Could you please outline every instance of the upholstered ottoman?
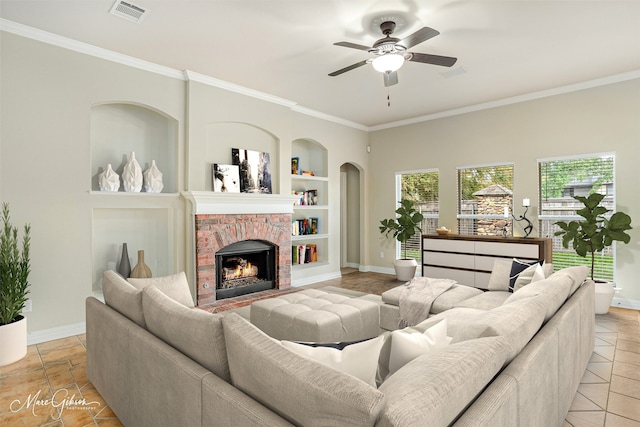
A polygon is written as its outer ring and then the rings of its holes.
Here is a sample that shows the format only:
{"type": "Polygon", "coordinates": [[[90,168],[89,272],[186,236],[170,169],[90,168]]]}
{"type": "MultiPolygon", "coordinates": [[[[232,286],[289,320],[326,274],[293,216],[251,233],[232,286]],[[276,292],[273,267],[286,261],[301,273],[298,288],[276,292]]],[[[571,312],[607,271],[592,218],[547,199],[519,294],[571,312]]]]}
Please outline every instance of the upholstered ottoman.
{"type": "Polygon", "coordinates": [[[363,299],[328,293],[320,290],[310,289],[269,299],[261,300],[253,303],[250,308],[250,321],[268,335],[276,339],[315,342],[331,342],[352,341],[371,338],[379,335],[379,303],[363,299]]]}

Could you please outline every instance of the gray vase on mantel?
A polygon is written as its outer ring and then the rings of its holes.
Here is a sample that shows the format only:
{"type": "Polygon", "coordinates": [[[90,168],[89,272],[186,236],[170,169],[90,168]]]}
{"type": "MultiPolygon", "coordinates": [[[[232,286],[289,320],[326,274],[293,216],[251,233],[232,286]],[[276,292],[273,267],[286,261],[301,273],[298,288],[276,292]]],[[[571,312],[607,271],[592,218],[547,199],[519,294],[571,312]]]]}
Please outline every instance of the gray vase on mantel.
{"type": "Polygon", "coordinates": [[[122,254],[119,266],[118,267],[118,272],[122,277],[126,279],[130,277],[131,271],[131,266],[128,253],[127,243],[123,243],[122,250],[122,254]]]}

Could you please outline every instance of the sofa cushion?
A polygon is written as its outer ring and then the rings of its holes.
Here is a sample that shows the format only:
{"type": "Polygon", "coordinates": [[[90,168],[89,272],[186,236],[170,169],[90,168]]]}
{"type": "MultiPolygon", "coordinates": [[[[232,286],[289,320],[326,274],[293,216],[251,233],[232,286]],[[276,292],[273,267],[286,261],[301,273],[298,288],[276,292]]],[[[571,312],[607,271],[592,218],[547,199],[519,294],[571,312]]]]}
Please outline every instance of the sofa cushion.
{"type": "Polygon", "coordinates": [[[509,291],[513,292],[516,282],[520,274],[524,272],[527,268],[537,263],[542,264],[545,260],[533,261],[526,261],[514,258],[511,265],[509,281],[509,291]]]}
{"type": "Polygon", "coordinates": [[[153,285],[168,296],[186,306],[191,308],[195,306],[190,290],[189,285],[184,272],[179,273],[167,276],[152,278],[131,278],[127,279],[133,286],[141,290],[146,286],[153,285]]]}
{"type": "Polygon", "coordinates": [[[295,354],[270,338],[256,327],[235,313],[229,313],[223,317],[223,323],[232,383],[233,385],[294,424],[310,426],[355,425],[361,426],[374,425],[385,404],[385,398],[383,394],[361,380],[295,354]]]}
{"type": "Polygon", "coordinates": [[[377,425],[382,427],[399,426],[449,426],[455,419],[485,387],[504,365],[508,348],[503,337],[494,337],[469,341],[449,346],[437,352],[424,355],[413,360],[387,379],[379,388],[387,397],[387,404],[377,425]]]}
{"type": "Polygon", "coordinates": [[[146,329],[146,323],[144,318],[142,302],[142,296],[141,291],[130,284],[116,272],[111,270],[108,270],[103,273],[103,280],[102,285],[105,302],[106,304],[140,326],[146,329]]]}
{"type": "MultiPolygon", "coordinates": [[[[455,284],[449,289],[440,295],[433,301],[430,312],[436,314],[452,308],[457,303],[472,297],[483,293],[483,291],[474,287],[459,284],[455,284]]],[[[382,302],[398,307],[400,295],[405,287],[403,284],[402,286],[398,286],[382,293],[382,302]]],[[[508,272],[506,277],[507,277],[506,281],[508,284],[508,272]]]]}
{"type": "Polygon", "coordinates": [[[511,361],[525,346],[540,328],[544,320],[546,312],[545,302],[538,298],[529,298],[508,304],[504,304],[499,307],[481,313],[475,316],[472,321],[468,323],[463,327],[458,326],[456,332],[453,336],[453,343],[459,342],[482,337],[503,336],[512,349],[507,356],[507,362],[511,361]]]}
{"type": "Polygon", "coordinates": [[[221,319],[222,315],[214,314],[195,308],[188,308],[166,295],[154,286],[150,285],[145,287],[142,291],[143,308],[148,330],[163,341],[177,349],[212,372],[229,383],[230,377],[223,328],[221,319]]]}
{"type": "Polygon", "coordinates": [[[300,343],[284,340],[280,342],[283,346],[304,357],[316,361],[339,371],[347,373],[365,382],[373,387],[376,387],[376,376],[380,351],[385,341],[386,336],[381,336],[374,338],[350,343],[322,344],[300,343]]]}
{"type": "Polygon", "coordinates": [[[453,287],[436,298],[432,304],[431,309],[431,313],[436,314],[452,308],[457,304],[470,298],[483,294],[483,291],[477,288],[465,285],[455,284],[453,287]]]}
{"type": "Polygon", "coordinates": [[[485,310],[490,310],[503,304],[509,297],[512,293],[505,291],[487,291],[468,299],[462,301],[454,305],[454,307],[458,307],[473,308],[485,310]]]}
{"type": "Polygon", "coordinates": [[[545,314],[544,321],[549,320],[564,303],[568,297],[573,281],[570,275],[558,274],[556,273],[548,278],[531,284],[520,289],[512,294],[505,302],[505,304],[510,304],[514,302],[535,297],[542,301],[545,308],[544,312],[545,314]]]}
{"type": "Polygon", "coordinates": [[[569,293],[569,296],[573,294],[584,282],[587,278],[589,274],[590,270],[586,265],[577,266],[569,267],[562,269],[556,272],[551,275],[556,277],[563,276],[569,277],[572,281],[569,293]]]}
{"type": "Polygon", "coordinates": [[[391,332],[391,345],[389,361],[389,375],[391,375],[412,360],[420,356],[445,347],[451,342],[452,338],[447,336],[447,319],[443,320],[430,327],[426,331],[421,332],[407,328],[402,330],[396,330],[391,332]]]}

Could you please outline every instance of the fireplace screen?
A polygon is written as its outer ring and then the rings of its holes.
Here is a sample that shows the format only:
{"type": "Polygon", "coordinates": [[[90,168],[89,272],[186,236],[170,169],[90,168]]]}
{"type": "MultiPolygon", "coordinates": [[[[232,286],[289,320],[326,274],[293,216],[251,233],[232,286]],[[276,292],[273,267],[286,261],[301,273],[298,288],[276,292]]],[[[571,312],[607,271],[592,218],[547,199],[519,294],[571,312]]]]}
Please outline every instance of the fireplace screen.
{"type": "Polygon", "coordinates": [[[275,247],[268,243],[256,240],[248,240],[232,244],[216,252],[216,299],[222,299],[275,288],[275,247]]]}

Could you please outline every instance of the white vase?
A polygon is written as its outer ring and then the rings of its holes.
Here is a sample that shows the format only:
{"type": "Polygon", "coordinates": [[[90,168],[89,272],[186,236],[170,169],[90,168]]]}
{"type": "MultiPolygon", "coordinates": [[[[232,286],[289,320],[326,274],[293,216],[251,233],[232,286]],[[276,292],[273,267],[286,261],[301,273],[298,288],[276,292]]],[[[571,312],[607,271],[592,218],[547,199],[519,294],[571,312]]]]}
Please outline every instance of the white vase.
{"type": "Polygon", "coordinates": [[[117,192],[120,187],[120,178],[118,174],[112,169],[112,165],[108,164],[106,170],[99,175],[99,183],[100,191],[113,192],[117,192]]]}
{"type": "Polygon", "coordinates": [[[607,314],[611,305],[615,290],[611,282],[595,282],[595,314],[607,314]]]}
{"type": "Polygon", "coordinates": [[[398,259],[394,261],[394,267],[396,274],[397,280],[404,281],[408,281],[414,278],[417,267],[417,261],[414,259],[398,259]]]}
{"type": "Polygon", "coordinates": [[[163,183],[162,179],[163,175],[156,165],[155,160],[152,160],[152,164],[144,173],[144,188],[145,192],[154,193],[160,193],[163,188],[163,183]]]}
{"type": "Polygon", "coordinates": [[[0,366],[4,366],[15,362],[26,356],[27,352],[27,322],[26,317],[20,315],[21,319],[15,322],[0,326],[0,366]]]}
{"type": "Polygon", "coordinates": [[[139,192],[142,190],[143,178],[142,171],[140,166],[135,157],[135,153],[131,151],[131,155],[124,167],[122,175],[122,180],[125,192],[139,192]]]}

